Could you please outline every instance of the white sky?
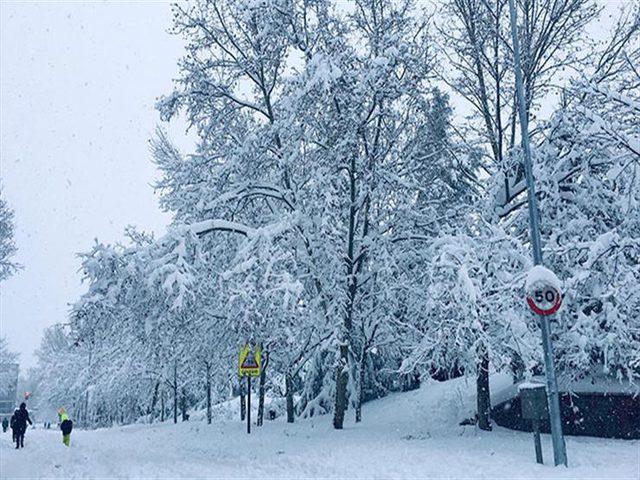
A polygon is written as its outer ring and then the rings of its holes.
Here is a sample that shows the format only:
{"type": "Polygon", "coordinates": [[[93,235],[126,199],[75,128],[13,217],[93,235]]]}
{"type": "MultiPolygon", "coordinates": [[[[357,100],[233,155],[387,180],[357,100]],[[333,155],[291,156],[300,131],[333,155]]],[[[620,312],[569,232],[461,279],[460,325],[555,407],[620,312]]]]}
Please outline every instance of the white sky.
{"type": "MultiPolygon", "coordinates": [[[[148,141],[159,119],[154,107],[155,98],[172,90],[172,79],[177,76],[177,61],[183,52],[181,39],[167,33],[171,17],[170,4],[164,1],[127,3],[98,1],[90,3],[62,2],[23,3],[1,1],[0,8],[0,176],[3,186],[3,196],[15,211],[17,254],[15,260],[25,266],[23,270],[0,285],[0,334],[7,337],[11,350],[20,352],[22,369],[35,365],[33,351],[39,345],[43,329],[52,324],[66,321],[69,306],[83,291],[76,252],[89,250],[95,237],[107,243],[122,239],[125,225],[131,224],[161,234],[170,217],[161,212],[151,186],[157,175],[148,150],[148,141]]],[[[170,131],[173,138],[180,137],[185,129],[176,125],[170,131]]]]}

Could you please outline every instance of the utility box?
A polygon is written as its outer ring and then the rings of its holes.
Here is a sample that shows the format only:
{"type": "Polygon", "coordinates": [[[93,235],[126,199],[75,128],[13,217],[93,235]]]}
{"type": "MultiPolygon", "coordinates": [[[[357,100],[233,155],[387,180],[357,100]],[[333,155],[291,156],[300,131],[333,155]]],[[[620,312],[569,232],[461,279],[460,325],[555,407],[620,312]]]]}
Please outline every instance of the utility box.
{"type": "Polygon", "coordinates": [[[520,394],[522,418],[530,420],[547,420],[549,417],[546,390],[545,385],[541,384],[529,382],[519,385],[518,389],[520,394]]]}
{"type": "Polygon", "coordinates": [[[547,398],[545,385],[537,383],[527,382],[518,386],[521,403],[521,407],[522,419],[531,420],[534,434],[534,441],[537,463],[543,464],[543,459],[540,435],[540,421],[549,419],[547,403],[547,398]]]}

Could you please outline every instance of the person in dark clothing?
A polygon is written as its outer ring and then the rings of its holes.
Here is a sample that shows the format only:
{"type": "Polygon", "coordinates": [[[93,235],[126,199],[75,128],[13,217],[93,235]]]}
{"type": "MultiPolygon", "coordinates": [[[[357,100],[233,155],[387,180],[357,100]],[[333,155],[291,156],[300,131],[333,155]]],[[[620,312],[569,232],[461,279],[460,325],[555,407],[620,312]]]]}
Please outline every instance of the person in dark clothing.
{"type": "Polygon", "coordinates": [[[22,402],[19,409],[14,414],[15,418],[14,422],[15,426],[16,442],[16,449],[24,447],[24,436],[26,431],[27,425],[27,421],[31,426],[33,421],[29,418],[29,414],[26,408],[26,403],[22,402]]]}
{"type": "Polygon", "coordinates": [[[3,417],[2,424],[2,429],[4,434],[7,430],[9,425],[9,421],[8,421],[7,417],[3,417]]]}
{"type": "Polygon", "coordinates": [[[15,442],[16,440],[17,429],[16,424],[16,417],[18,413],[19,409],[15,409],[15,410],[10,419],[10,427],[12,431],[12,442],[15,442]]]}

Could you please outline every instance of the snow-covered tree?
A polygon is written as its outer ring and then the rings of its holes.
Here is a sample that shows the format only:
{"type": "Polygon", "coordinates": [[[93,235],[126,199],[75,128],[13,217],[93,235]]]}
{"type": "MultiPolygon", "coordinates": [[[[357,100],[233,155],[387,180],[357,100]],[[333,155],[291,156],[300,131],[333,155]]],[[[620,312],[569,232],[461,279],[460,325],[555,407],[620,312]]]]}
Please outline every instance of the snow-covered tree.
{"type": "Polygon", "coordinates": [[[18,358],[18,354],[10,350],[8,344],[6,337],[2,336],[0,339],[0,363],[4,364],[7,363],[15,363],[18,358]]]}
{"type": "Polygon", "coordinates": [[[176,7],[176,30],[189,41],[177,90],[158,104],[165,119],[182,110],[200,135],[199,152],[183,159],[161,135],[156,144],[156,161],[166,174],[159,186],[164,190],[165,204],[173,209],[181,222],[202,221],[209,218],[238,222],[257,230],[264,229],[295,253],[287,276],[280,279],[282,285],[292,279],[304,285],[309,320],[316,317],[333,331],[332,350],[324,360],[335,362],[334,427],[342,427],[354,361],[361,331],[355,326],[369,320],[361,316],[361,303],[378,270],[388,268],[385,262],[404,248],[402,242],[389,241],[394,235],[405,236],[422,233],[420,219],[456,197],[472,176],[465,156],[458,156],[447,135],[447,99],[430,87],[431,55],[427,24],[412,2],[357,2],[354,11],[345,16],[334,13],[329,2],[201,2],[185,8],[176,7]]]}
{"type": "Polygon", "coordinates": [[[540,186],[543,234],[549,263],[565,282],[569,301],[558,325],[559,360],[561,367],[568,375],[581,376],[592,372],[597,365],[621,377],[635,382],[638,376],[640,338],[638,334],[640,306],[637,289],[640,254],[640,132],[640,78],[635,67],[640,59],[640,11],[637,7],[622,16],[610,42],[605,45],[591,70],[571,84],[565,93],[565,102],[548,124],[544,125],[545,140],[537,150],[538,167],[537,176],[540,186]]]}
{"type": "Polygon", "coordinates": [[[0,187],[0,281],[5,280],[16,272],[21,266],[11,260],[17,251],[14,238],[14,211],[11,209],[3,195],[2,189],[0,187]]]}

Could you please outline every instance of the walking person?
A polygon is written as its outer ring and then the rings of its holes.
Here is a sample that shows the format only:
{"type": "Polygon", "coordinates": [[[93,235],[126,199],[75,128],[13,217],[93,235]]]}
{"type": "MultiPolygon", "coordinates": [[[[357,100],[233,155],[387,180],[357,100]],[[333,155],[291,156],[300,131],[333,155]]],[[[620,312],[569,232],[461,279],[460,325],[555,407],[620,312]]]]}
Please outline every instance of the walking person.
{"type": "Polygon", "coordinates": [[[24,448],[24,437],[26,432],[27,426],[27,421],[31,425],[33,424],[30,418],[29,419],[29,414],[26,408],[26,404],[24,402],[20,404],[20,408],[14,413],[14,428],[16,445],[16,449],[20,448],[24,448]]]}
{"type": "Polygon", "coordinates": [[[15,420],[16,422],[16,416],[18,412],[18,408],[17,410],[16,408],[10,419],[10,427],[12,431],[12,442],[16,442],[16,425],[15,420]]]}
{"type": "Polygon", "coordinates": [[[72,430],[73,422],[69,419],[68,415],[62,406],[58,411],[60,426],[63,436],[63,443],[68,447],[70,443],[70,434],[72,430]]]}
{"type": "Polygon", "coordinates": [[[7,417],[3,417],[2,424],[2,429],[4,434],[7,430],[9,425],[9,421],[8,421],[7,417]]]}

